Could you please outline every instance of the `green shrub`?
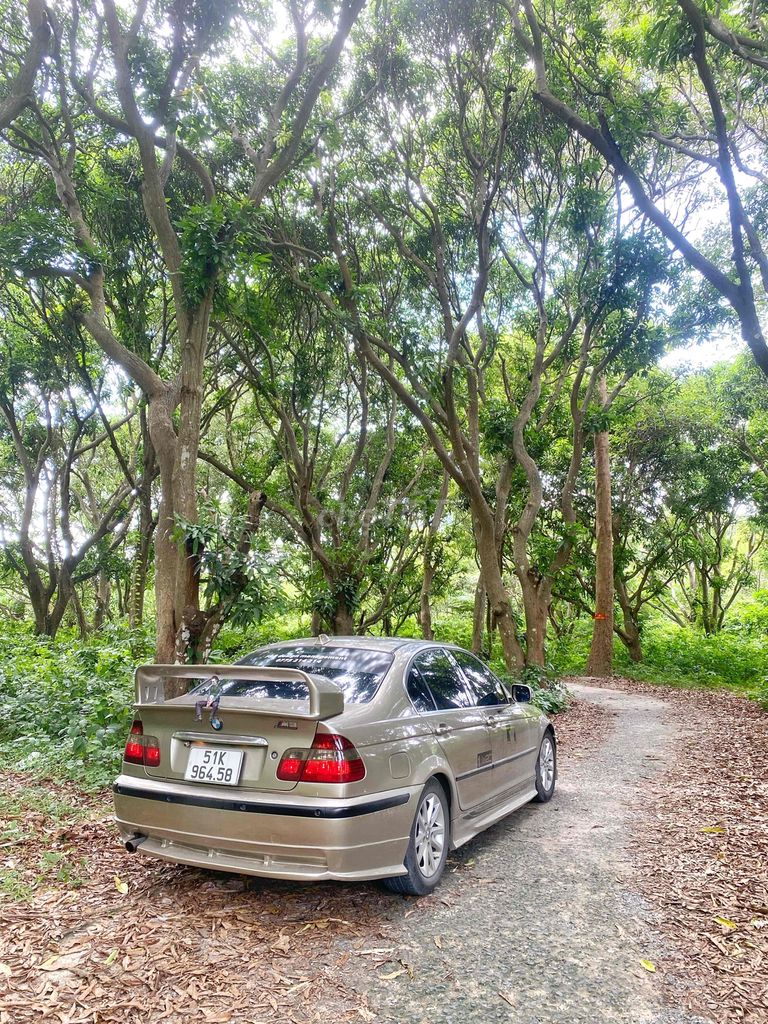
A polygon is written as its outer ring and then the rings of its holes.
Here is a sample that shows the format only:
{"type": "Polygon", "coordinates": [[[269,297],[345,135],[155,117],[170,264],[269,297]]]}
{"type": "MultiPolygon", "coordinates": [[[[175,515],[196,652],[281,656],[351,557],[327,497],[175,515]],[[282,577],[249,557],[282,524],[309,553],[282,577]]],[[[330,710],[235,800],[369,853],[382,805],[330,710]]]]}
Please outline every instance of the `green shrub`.
{"type": "Polygon", "coordinates": [[[256,649],[267,644],[285,640],[290,640],[310,635],[310,621],[308,616],[297,614],[279,615],[245,627],[225,626],[217,639],[215,649],[212,654],[212,662],[233,662],[256,649]]]}
{"type": "Polygon", "coordinates": [[[567,709],[573,698],[572,694],[557,676],[551,664],[544,667],[531,665],[525,667],[518,677],[511,675],[504,670],[503,665],[496,664],[494,667],[498,676],[510,686],[516,683],[522,683],[527,685],[531,688],[533,695],[533,703],[547,715],[559,714],[567,709]]]}
{"type": "Polygon", "coordinates": [[[726,628],[729,633],[735,633],[758,638],[768,636],[768,590],[762,589],[753,592],[749,600],[737,603],[736,610],[737,618],[729,621],[726,628]]]}
{"type": "MultiPolygon", "coordinates": [[[[548,641],[547,650],[548,657],[558,675],[574,675],[583,674],[588,656],[592,633],[592,621],[582,617],[574,622],[570,632],[560,637],[550,637],[548,641]]],[[[614,646],[615,655],[620,658],[620,653],[616,644],[621,641],[615,641],[614,646]]]]}
{"type": "Polygon", "coordinates": [[[748,687],[745,694],[757,702],[764,710],[768,711],[768,678],[764,677],[752,686],[748,687]]]}
{"type": "Polygon", "coordinates": [[[121,753],[132,715],[133,673],[136,663],[151,660],[153,645],[147,634],[108,626],[86,641],[63,633],[55,640],[31,635],[27,629],[4,624],[0,644],[0,752],[8,767],[76,779],[91,789],[107,785],[119,769],[121,753]]]}
{"type": "Polygon", "coordinates": [[[700,685],[723,685],[739,688],[750,686],[768,674],[768,640],[764,636],[750,637],[727,631],[707,636],[692,628],[683,628],[661,621],[646,631],[643,637],[643,652],[647,663],[665,672],[671,672],[700,685]]]}
{"type": "MultiPolygon", "coordinates": [[[[635,663],[630,660],[627,650],[617,637],[614,641],[614,672],[646,681],[686,687],[725,687],[734,689],[768,703],[768,636],[755,625],[761,621],[756,611],[748,628],[730,627],[717,634],[707,636],[693,627],[681,627],[664,619],[650,619],[643,624],[642,635],[643,662],[635,663]]],[[[576,675],[585,672],[591,638],[591,622],[586,619],[577,622],[569,636],[552,639],[548,651],[556,672],[563,675],[576,675]]]]}
{"type": "Polygon", "coordinates": [[[567,710],[573,698],[573,694],[560,680],[551,682],[548,686],[537,685],[532,687],[533,693],[533,703],[548,715],[559,714],[567,710]]]}

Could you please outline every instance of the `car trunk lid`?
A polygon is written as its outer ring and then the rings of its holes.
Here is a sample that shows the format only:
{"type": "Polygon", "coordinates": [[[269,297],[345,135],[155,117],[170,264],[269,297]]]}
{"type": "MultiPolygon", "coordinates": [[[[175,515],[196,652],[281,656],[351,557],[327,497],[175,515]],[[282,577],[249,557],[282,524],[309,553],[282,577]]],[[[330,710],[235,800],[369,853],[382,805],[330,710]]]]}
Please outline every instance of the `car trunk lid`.
{"type": "Polygon", "coordinates": [[[296,781],[277,779],[276,771],[285,752],[290,749],[311,747],[319,722],[343,712],[343,694],[335,684],[322,677],[312,677],[300,670],[237,665],[233,666],[143,666],[137,670],[137,715],[142,720],[144,735],[157,738],[160,749],[160,763],[155,767],[144,765],[147,776],[177,782],[187,780],[189,784],[212,783],[262,791],[278,792],[294,789],[296,781]],[[222,694],[214,705],[216,688],[226,688],[234,679],[251,682],[255,691],[268,684],[292,683],[294,690],[306,688],[307,699],[289,699],[222,694]],[[207,692],[165,699],[165,684],[168,678],[211,679],[207,692]]]}

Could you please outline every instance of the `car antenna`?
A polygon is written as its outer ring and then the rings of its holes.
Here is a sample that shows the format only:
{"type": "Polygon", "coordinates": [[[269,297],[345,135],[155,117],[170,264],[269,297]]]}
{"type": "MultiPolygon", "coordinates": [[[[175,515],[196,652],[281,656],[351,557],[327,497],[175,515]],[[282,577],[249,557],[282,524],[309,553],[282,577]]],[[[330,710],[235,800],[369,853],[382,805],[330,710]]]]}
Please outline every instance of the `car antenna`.
{"type": "Polygon", "coordinates": [[[330,640],[330,637],[326,634],[322,633],[318,635],[317,639],[320,644],[323,645],[327,644],[330,640]]]}

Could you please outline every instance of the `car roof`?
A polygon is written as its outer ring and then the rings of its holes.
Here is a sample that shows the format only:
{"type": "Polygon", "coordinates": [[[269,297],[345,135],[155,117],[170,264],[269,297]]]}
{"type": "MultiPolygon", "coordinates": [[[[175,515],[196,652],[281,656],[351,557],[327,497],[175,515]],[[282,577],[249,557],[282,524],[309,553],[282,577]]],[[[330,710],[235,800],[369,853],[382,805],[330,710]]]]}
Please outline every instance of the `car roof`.
{"type": "Polygon", "coordinates": [[[416,648],[422,647],[443,646],[452,647],[456,645],[445,644],[419,639],[399,637],[355,636],[327,636],[321,635],[317,637],[307,637],[273,643],[265,646],[271,649],[290,648],[297,645],[304,645],[309,644],[331,648],[336,647],[345,647],[386,652],[393,652],[407,647],[416,648]]]}

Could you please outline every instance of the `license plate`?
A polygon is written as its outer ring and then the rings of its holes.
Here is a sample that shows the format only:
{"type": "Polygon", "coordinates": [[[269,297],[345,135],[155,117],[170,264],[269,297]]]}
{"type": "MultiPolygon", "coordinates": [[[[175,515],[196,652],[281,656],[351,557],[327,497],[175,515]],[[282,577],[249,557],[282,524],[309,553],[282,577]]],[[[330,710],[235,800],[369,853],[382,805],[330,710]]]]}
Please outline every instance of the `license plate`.
{"type": "Polygon", "coordinates": [[[234,786],[238,784],[241,772],[243,756],[243,751],[206,747],[191,747],[184,778],[188,781],[234,786]]]}

